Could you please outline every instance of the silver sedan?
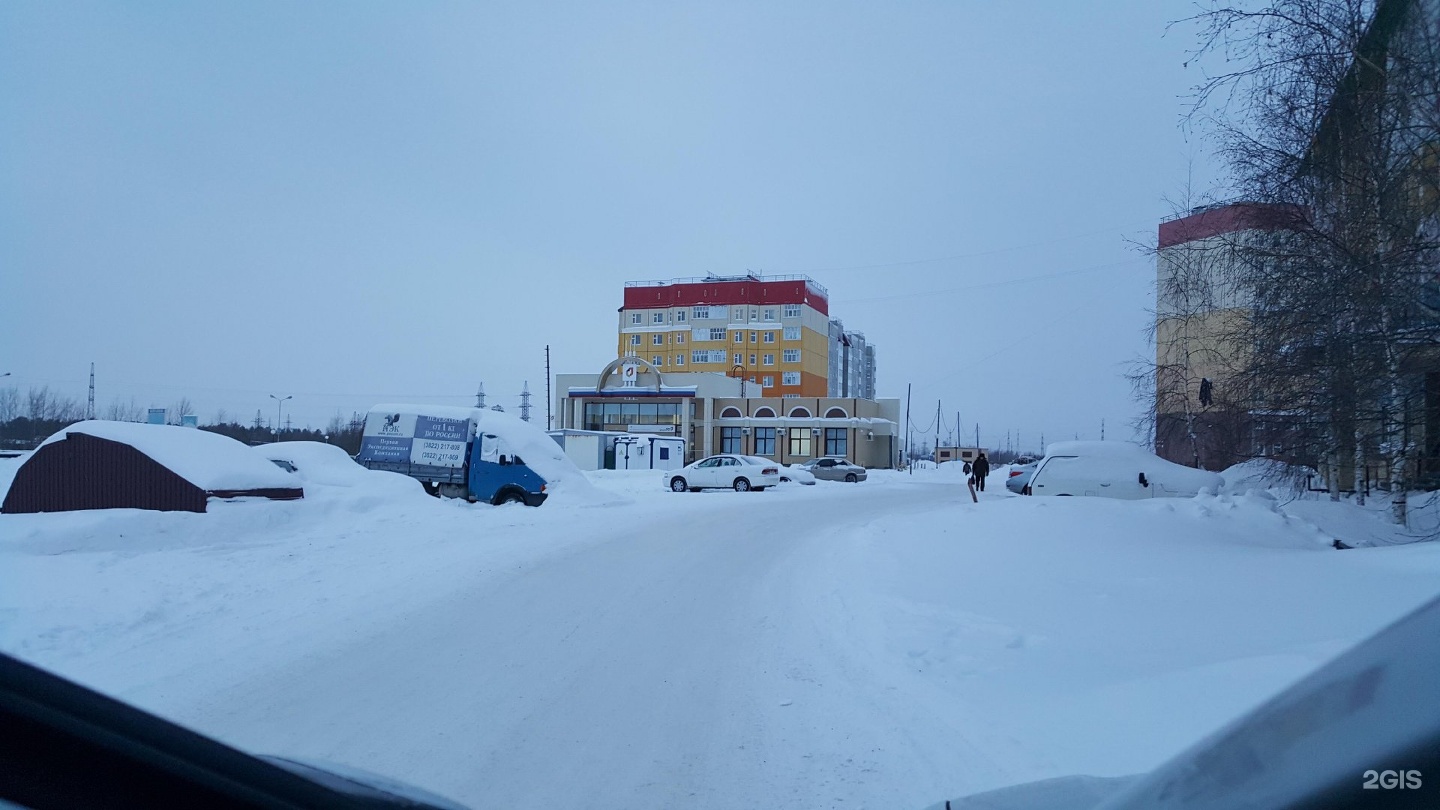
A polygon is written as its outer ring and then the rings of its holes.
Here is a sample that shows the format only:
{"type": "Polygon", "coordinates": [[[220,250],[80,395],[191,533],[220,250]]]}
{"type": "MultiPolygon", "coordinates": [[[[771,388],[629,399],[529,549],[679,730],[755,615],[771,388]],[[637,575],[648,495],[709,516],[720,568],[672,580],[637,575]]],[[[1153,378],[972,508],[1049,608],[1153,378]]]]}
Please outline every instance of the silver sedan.
{"type": "Polygon", "coordinates": [[[865,468],[842,458],[819,458],[803,463],[801,467],[810,472],[818,479],[851,482],[857,482],[866,480],[867,472],[865,468]]]}

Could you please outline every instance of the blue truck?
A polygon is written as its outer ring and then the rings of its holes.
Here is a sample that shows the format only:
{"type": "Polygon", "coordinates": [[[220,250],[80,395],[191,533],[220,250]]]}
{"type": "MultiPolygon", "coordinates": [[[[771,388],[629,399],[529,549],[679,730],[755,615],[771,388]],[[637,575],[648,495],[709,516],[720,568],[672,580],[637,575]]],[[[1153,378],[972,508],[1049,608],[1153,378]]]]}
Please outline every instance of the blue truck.
{"type": "Polygon", "coordinates": [[[368,412],[356,461],[369,469],[397,472],[419,480],[430,495],[496,504],[519,502],[538,507],[547,499],[547,481],[521,458],[517,451],[529,436],[517,436],[516,419],[482,409],[416,405],[379,405],[368,412]]]}

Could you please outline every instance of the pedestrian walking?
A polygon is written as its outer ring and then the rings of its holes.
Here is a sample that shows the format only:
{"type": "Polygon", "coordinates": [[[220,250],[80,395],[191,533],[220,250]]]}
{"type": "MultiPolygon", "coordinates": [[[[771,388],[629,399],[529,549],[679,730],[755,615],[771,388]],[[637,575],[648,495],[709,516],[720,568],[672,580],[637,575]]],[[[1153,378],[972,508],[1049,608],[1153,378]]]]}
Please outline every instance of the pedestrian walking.
{"type": "Polygon", "coordinates": [[[977,491],[985,491],[985,481],[990,470],[990,466],[988,458],[983,449],[978,455],[973,464],[973,470],[977,491]]]}

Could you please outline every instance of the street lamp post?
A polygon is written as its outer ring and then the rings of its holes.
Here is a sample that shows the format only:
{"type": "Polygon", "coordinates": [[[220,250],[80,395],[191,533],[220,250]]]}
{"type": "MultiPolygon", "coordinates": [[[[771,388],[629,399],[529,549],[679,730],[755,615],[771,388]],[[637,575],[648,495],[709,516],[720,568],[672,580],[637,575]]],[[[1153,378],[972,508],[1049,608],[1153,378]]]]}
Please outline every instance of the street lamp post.
{"type": "Polygon", "coordinates": [[[282,398],[272,394],[268,395],[277,401],[277,417],[274,429],[274,433],[277,443],[279,439],[279,431],[281,420],[281,413],[284,401],[291,399],[294,395],[288,395],[282,398]]]}

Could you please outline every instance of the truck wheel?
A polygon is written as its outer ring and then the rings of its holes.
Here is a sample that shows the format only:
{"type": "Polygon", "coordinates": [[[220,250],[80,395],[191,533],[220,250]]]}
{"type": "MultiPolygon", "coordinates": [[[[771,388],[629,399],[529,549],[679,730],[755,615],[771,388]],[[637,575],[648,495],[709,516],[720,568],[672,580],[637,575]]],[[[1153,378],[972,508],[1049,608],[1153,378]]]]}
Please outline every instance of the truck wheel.
{"type": "Polygon", "coordinates": [[[524,499],[523,494],[516,490],[512,489],[507,489],[498,493],[492,501],[492,504],[497,506],[509,503],[523,503],[524,499]]]}
{"type": "Polygon", "coordinates": [[[670,483],[670,489],[675,492],[684,492],[688,489],[687,484],[684,478],[678,476],[673,478],[670,483]]]}
{"type": "Polygon", "coordinates": [[[439,487],[437,483],[425,481],[421,481],[422,487],[427,494],[436,498],[440,497],[439,487]]]}
{"type": "Polygon", "coordinates": [[[733,486],[736,492],[744,492],[752,490],[749,480],[743,477],[735,479],[733,486]]]}

